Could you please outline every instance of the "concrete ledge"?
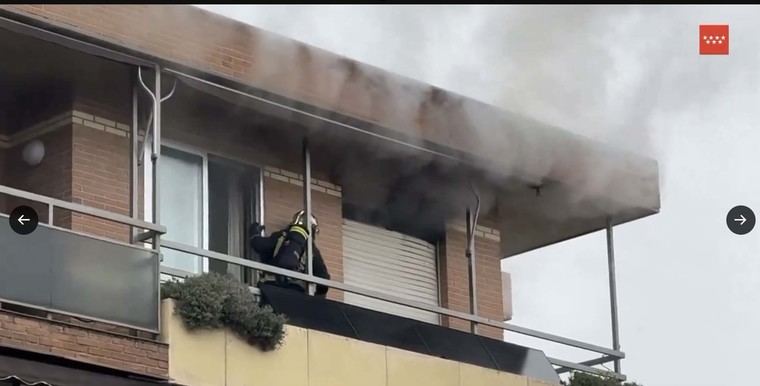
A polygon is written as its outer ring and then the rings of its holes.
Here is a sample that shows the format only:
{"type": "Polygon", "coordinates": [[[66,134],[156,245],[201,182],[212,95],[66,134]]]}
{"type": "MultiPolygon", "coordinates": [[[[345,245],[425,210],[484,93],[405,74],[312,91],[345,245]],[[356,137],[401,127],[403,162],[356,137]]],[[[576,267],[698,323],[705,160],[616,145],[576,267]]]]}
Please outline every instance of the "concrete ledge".
{"type": "Polygon", "coordinates": [[[169,375],[175,382],[185,385],[233,385],[237,386],[256,385],[319,386],[361,385],[374,386],[418,386],[422,385],[449,386],[539,386],[550,385],[526,377],[403,350],[294,326],[286,325],[286,339],[284,345],[276,351],[264,352],[248,344],[226,329],[199,331],[188,331],[179,317],[174,314],[174,301],[165,299],[162,305],[162,340],[169,344],[169,375]]]}

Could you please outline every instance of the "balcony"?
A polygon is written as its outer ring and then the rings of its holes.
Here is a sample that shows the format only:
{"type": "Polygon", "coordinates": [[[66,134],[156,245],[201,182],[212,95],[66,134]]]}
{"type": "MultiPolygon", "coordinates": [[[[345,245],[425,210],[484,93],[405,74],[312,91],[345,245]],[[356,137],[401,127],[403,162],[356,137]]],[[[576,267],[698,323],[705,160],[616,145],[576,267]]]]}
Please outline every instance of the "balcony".
{"type": "MultiPolygon", "coordinates": [[[[309,374],[310,383],[353,382],[404,385],[422,376],[441,376],[441,384],[463,385],[478,384],[537,385],[555,383],[556,375],[535,376],[544,370],[519,365],[508,372],[498,370],[500,364],[481,366],[422,353],[388,344],[371,343],[373,339],[349,337],[334,323],[326,328],[308,328],[310,316],[300,312],[309,308],[309,299],[301,306],[275,306],[296,322],[287,327],[288,337],[282,350],[266,354],[235,338],[228,331],[188,332],[173,313],[173,303],[167,300],[159,307],[159,273],[176,274],[172,269],[159,270],[158,254],[150,247],[119,242],[54,226],[54,217],[47,217],[48,224],[40,224],[36,231],[28,235],[18,235],[8,227],[7,216],[3,215],[0,237],[7,252],[0,255],[0,263],[4,267],[0,298],[3,303],[19,305],[55,314],[63,314],[151,333],[168,347],[169,363],[167,376],[180,384],[217,384],[218,379],[238,379],[245,379],[255,372],[265,378],[277,374],[287,367],[289,376],[299,380],[309,374]],[[369,377],[373,371],[385,377],[369,377]],[[323,358],[342,358],[333,362],[323,358]],[[521,374],[534,372],[532,377],[521,374]]],[[[473,325],[491,326],[604,354],[609,358],[622,358],[623,354],[616,351],[468,314],[423,304],[341,283],[294,272],[264,264],[165,240],[162,248],[252,269],[291,277],[395,304],[464,320],[473,325]]],[[[166,231],[163,227],[108,212],[34,194],[0,185],[0,193],[23,201],[40,203],[48,207],[47,215],[65,210],[141,229],[156,238],[166,231]]],[[[549,358],[553,365],[600,373],[592,367],[549,358]]],[[[390,326],[399,320],[406,324],[409,319],[375,313],[374,319],[385,321],[381,325],[390,326]]],[[[540,363],[544,355],[539,351],[523,348],[529,354],[540,363]]],[[[315,303],[320,313],[334,306],[315,303]]],[[[414,322],[431,328],[448,329],[421,322],[414,322]]],[[[314,301],[340,303],[315,298],[314,301]]]]}
{"type": "MultiPolygon", "coordinates": [[[[0,31],[0,42],[8,53],[31,51],[40,57],[57,57],[55,64],[12,54],[0,67],[17,83],[1,96],[9,98],[35,80],[41,85],[13,106],[17,111],[0,130],[3,159],[20,158],[22,145],[35,135],[51,143],[65,143],[68,147],[49,155],[48,164],[22,186],[15,184],[26,174],[16,171],[0,177],[0,195],[10,204],[28,203],[38,209],[42,223],[34,233],[24,236],[13,233],[2,218],[0,240],[6,249],[0,256],[0,301],[6,310],[17,307],[37,317],[30,323],[26,315],[17,318],[39,330],[72,329],[73,341],[66,349],[40,337],[0,337],[1,342],[35,347],[71,359],[91,362],[188,384],[238,384],[237,380],[287,374],[299,385],[307,375],[311,384],[408,384],[411,379],[441,377],[438,384],[485,384],[534,385],[558,382],[557,373],[576,370],[625,378],[593,366],[623,359],[623,352],[503,322],[498,264],[503,257],[612,225],[602,204],[593,206],[592,220],[540,217],[563,209],[572,193],[559,170],[555,180],[543,187],[542,202],[526,186],[522,175],[494,176],[480,163],[442,146],[409,140],[387,128],[274,96],[230,81],[127,55],[37,28],[31,35],[45,37],[45,43],[20,34],[31,27],[1,18],[0,25],[16,32],[0,31]],[[239,343],[226,332],[188,333],[171,313],[171,304],[159,304],[159,280],[168,276],[181,278],[211,270],[252,274],[247,279],[264,271],[327,286],[335,296],[329,304],[308,297],[304,307],[282,308],[291,318],[288,341],[280,352],[263,353],[239,343]],[[341,224],[360,205],[381,209],[383,221],[416,236],[433,228],[445,248],[430,247],[427,302],[411,300],[388,287],[359,285],[366,274],[347,278],[341,224]],[[489,357],[472,364],[451,354],[445,359],[422,338],[417,350],[339,327],[336,318],[319,328],[303,310],[320,304],[340,314],[346,312],[342,302],[360,298],[393,305],[373,317],[394,326],[410,325],[410,331],[450,331],[467,344],[483,345],[481,334],[499,338],[504,330],[574,347],[601,356],[579,364],[547,357],[539,351],[494,340],[486,342],[533,355],[550,371],[533,372],[519,358],[506,363],[489,357]],[[329,244],[334,280],[287,271],[249,259],[241,240],[247,234],[240,223],[266,222],[270,229],[283,226],[297,207],[331,218],[322,240],[329,244]],[[495,218],[477,242],[488,246],[490,260],[465,259],[466,231],[448,228],[450,219],[460,220],[472,198],[469,184],[475,179],[494,204],[503,204],[509,215],[495,218]],[[37,127],[35,120],[63,111],[65,135],[52,134],[54,126],[37,127]],[[236,172],[254,182],[239,192],[209,189],[209,185],[230,186],[236,172]],[[398,320],[397,310],[411,310],[437,325],[398,320]],[[92,345],[91,333],[104,345],[116,340],[125,344],[116,354],[92,345]],[[37,111],[34,101],[56,99],[47,112],[37,111]],[[85,64],[102,72],[97,80],[84,70],[85,64]],[[168,207],[180,199],[192,198],[187,206],[168,207]],[[236,194],[238,206],[224,206],[236,194]],[[73,325],[57,324],[63,314],[73,325]],[[50,90],[65,90],[54,98],[46,93],[50,90]],[[57,87],[47,79],[59,79],[65,87],[57,87]],[[247,213],[242,221],[229,213],[247,213]],[[476,310],[481,302],[492,309],[476,310]]],[[[588,143],[567,141],[567,157],[591,148],[601,161],[606,153],[588,143]]],[[[637,208],[616,219],[616,224],[653,213],[651,207],[637,208]]],[[[525,140],[524,127],[507,133],[510,139],[525,140]]]]}

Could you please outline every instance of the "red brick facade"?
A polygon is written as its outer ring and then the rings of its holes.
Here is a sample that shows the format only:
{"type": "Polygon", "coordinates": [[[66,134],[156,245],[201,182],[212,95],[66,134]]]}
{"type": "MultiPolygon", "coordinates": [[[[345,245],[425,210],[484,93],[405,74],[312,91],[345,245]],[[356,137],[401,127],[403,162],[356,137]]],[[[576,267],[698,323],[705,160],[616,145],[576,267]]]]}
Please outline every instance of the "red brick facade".
{"type": "MultiPolygon", "coordinates": [[[[499,249],[499,240],[495,234],[489,234],[490,238],[486,238],[483,231],[477,231],[475,241],[477,294],[478,300],[478,315],[501,322],[504,319],[499,249]]],[[[457,311],[470,312],[469,291],[468,262],[465,256],[466,240],[465,232],[459,227],[448,226],[446,234],[445,250],[442,254],[441,268],[442,300],[443,306],[457,311]]],[[[501,329],[485,326],[478,326],[478,333],[497,339],[503,339],[503,333],[501,329]]],[[[461,319],[445,318],[444,323],[453,328],[469,331],[470,323],[461,319]]],[[[492,231],[489,227],[485,231],[492,231]]]]}
{"type": "Polygon", "coordinates": [[[165,378],[168,374],[168,347],[159,342],[127,336],[111,332],[76,326],[71,324],[36,318],[0,310],[0,346],[6,346],[39,352],[127,371],[165,378]]]}
{"type": "MultiPolygon", "coordinates": [[[[85,124],[97,125],[96,119],[108,123],[106,119],[98,117],[85,117],[82,124],[78,123],[73,124],[72,175],[71,173],[72,202],[129,216],[129,140],[125,131],[108,132],[103,129],[85,126],[85,124]]],[[[128,226],[83,215],[73,214],[72,229],[125,242],[129,240],[128,226]]]]}
{"type": "MultiPolygon", "coordinates": [[[[3,176],[3,184],[15,188],[71,202],[71,125],[71,121],[63,118],[68,114],[63,114],[44,121],[33,127],[28,131],[49,131],[34,137],[43,142],[45,149],[45,156],[40,164],[35,166],[29,166],[22,160],[22,153],[26,142],[20,143],[5,151],[4,162],[6,166],[3,176]]],[[[41,222],[48,222],[47,205],[7,197],[5,201],[7,210],[11,208],[22,204],[32,206],[39,214],[41,222]]],[[[70,228],[70,214],[61,212],[61,216],[55,221],[55,225],[70,228]]]]}

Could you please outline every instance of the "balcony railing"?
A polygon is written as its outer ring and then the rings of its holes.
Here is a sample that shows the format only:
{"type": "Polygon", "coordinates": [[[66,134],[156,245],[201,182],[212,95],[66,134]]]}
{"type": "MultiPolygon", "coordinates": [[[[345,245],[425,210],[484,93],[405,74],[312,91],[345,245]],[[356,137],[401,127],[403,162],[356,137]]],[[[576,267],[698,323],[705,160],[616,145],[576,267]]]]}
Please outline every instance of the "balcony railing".
{"type": "MultiPolygon", "coordinates": [[[[53,215],[58,208],[119,223],[145,232],[147,236],[166,234],[165,227],[107,211],[64,201],[0,185],[0,194],[45,204],[48,209],[48,224],[40,224],[39,229],[28,235],[17,235],[7,227],[0,228],[0,239],[6,251],[0,255],[0,263],[4,268],[0,273],[0,300],[78,317],[101,321],[157,333],[159,332],[159,275],[187,276],[191,273],[159,265],[159,253],[154,248],[130,244],[78,232],[53,225],[53,215]]],[[[549,358],[559,373],[574,370],[625,380],[625,375],[593,367],[624,358],[626,354],[617,350],[455,310],[421,303],[339,282],[288,270],[266,264],[163,239],[161,247],[255,270],[284,276],[327,287],[470,322],[476,325],[488,326],[600,354],[601,357],[580,363],[553,358],[549,358]]]]}
{"type": "Polygon", "coordinates": [[[2,215],[5,224],[0,224],[0,244],[3,248],[0,258],[0,301],[96,321],[100,321],[155,333],[159,333],[159,253],[154,249],[113,240],[53,225],[56,209],[61,209],[114,222],[155,234],[165,234],[164,227],[103,210],[40,195],[0,185],[0,193],[14,198],[43,204],[47,206],[47,224],[39,224],[35,231],[26,235],[18,235],[10,229],[6,215],[2,215]]]}
{"type": "MultiPolygon", "coordinates": [[[[528,328],[442,307],[433,306],[370,290],[347,284],[281,268],[255,261],[245,259],[203,249],[172,241],[162,240],[162,247],[182,252],[194,256],[201,256],[217,261],[249,268],[258,271],[280,275],[327,287],[405,306],[467,321],[479,325],[489,326],[536,338],[601,354],[599,358],[579,363],[553,358],[548,359],[553,365],[558,366],[557,371],[561,373],[574,370],[625,380],[625,375],[592,367],[624,358],[625,354],[620,351],[528,328]]],[[[162,272],[171,275],[182,273],[167,267],[162,267],[162,272]]]]}

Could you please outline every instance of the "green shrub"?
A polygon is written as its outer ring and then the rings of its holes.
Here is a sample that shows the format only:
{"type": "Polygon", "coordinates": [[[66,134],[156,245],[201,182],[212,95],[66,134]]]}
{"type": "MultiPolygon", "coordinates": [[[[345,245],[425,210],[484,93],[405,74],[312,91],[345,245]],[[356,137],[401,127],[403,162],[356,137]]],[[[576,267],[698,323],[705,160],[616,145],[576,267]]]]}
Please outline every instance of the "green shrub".
{"type": "Polygon", "coordinates": [[[181,282],[174,281],[163,283],[161,287],[161,298],[171,298],[176,300],[177,307],[175,311],[182,319],[188,329],[211,329],[227,327],[250,344],[257,346],[265,351],[273,350],[280,346],[284,338],[284,329],[285,317],[280,314],[275,314],[269,306],[260,307],[246,285],[242,284],[229,275],[222,275],[214,273],[209,273],[188,278],[181,282]]]}
{"type": "Polygon", "coordinates": [[[644,386],[633,382],[622,383],[622,382],[613,378],[603,377],[578,372],[574,372],[566,383],[562,383],[567,386],[644,386]]]}

